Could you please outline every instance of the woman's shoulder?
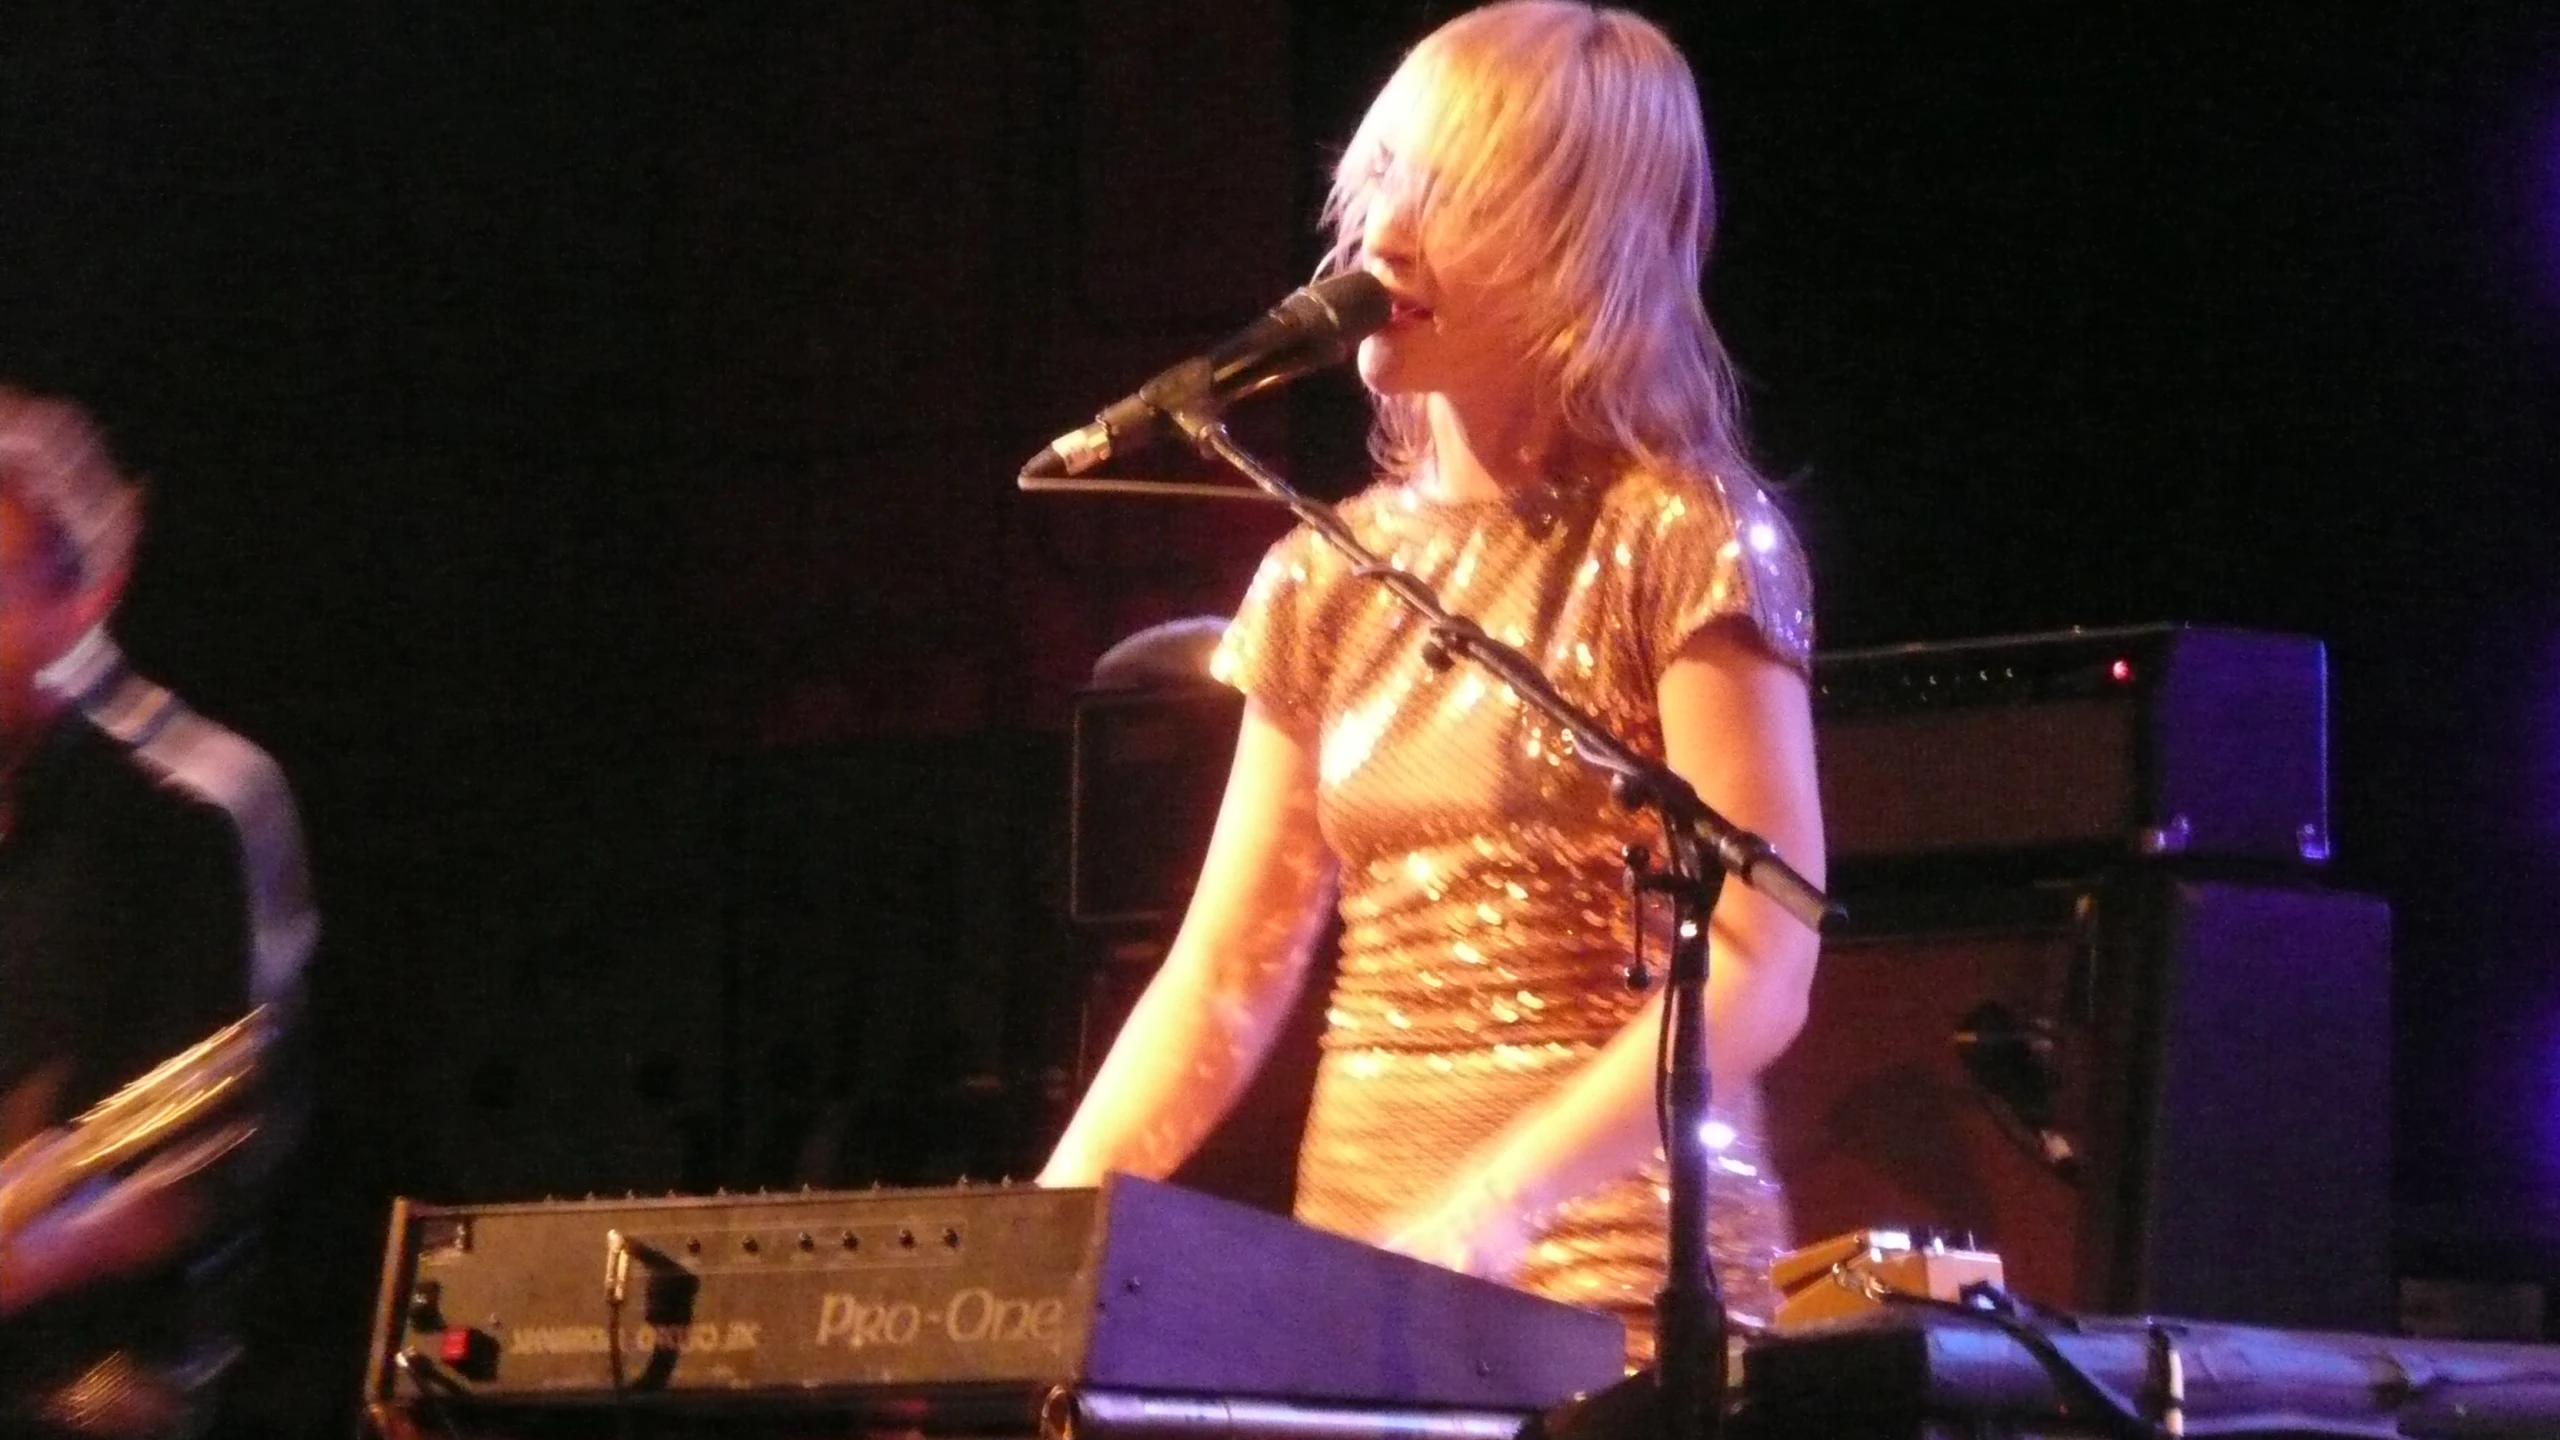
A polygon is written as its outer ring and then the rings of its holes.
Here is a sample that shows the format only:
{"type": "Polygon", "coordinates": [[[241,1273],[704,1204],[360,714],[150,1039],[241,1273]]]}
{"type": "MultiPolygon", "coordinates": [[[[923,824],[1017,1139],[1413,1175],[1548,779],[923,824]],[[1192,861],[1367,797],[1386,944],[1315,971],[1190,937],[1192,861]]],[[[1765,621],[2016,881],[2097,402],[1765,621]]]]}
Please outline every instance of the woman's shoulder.
{"type": "MultiPolygon", "coordinates": [[[[1400,541],[1439,532],[1464,518],[1447,514],[1448,508],[1423,499],[1409,485],[1391,478],[1376,478],[1330,507],[1360,543],[1374,550],[1393,550],[1400,541]]],[[[1292,566],[1300,571],[1330,575],[1334,570],[1348,571],[1349,563],[1327,539],[1301,520],[1269,548],[1264,563],[1292,566]]]]}
{"type": "Polygon", "coordinates": [[[1748,476],[1704,471],[1639,470],[1622,475],[1603,495],[1594,540],[1620,558],[1622,569],[1639,585],[1648,605],[1674,617],[1682,633],[1716,614],[1748,616],[1774,652],[1800,668],[1809,663],[1813,624],[1811,571],[1791,523],[1765,486],[1748,476]]]}
{"type": "MultiPolygon", "coordinates": [[[[1298,520],[1266,548],[1260,569],[1264,575],[1280,569],[1295,570],[1302,582],[1311,563],[1323,568],[1335,553],[1333,546],[1304,520],[1298,520]]],[[[1364,539],[1373,532],[1381,506],[1381,485],[1373,483],[1346,498],[1330,503],[1334,513],[1364,539]]]]}
{"type": "MultiPolygon", "coordinates": [[[[1248,588],[1248,595],[1276,594],[1283,591],[1327,593],[1349,577],[1350,563],[1331,542],[1302,520],[1289,528],[1266,548],[1248,588]]],[[[1393,513],[1395,486],[1375,481],[1349,497],[1332,504],[1336,514],[1363,543],[1374,544],[1381,538],[1382,525],[1391,526],[1393,521],[1381,519],[1393,513]]]]}
{"type": "Polygon", "coordinates": [[[1776,537],[1792,538],[1792,527],[1766,487],[1749,477],[1708,470],[1674,470],[1642,466],[1623,473],[1608,485],[1600,500],[1603,523],[1705,537],[1717,543],[1738,536],[1747,543],[1757,537],[1765,550],[1776,537]]]}

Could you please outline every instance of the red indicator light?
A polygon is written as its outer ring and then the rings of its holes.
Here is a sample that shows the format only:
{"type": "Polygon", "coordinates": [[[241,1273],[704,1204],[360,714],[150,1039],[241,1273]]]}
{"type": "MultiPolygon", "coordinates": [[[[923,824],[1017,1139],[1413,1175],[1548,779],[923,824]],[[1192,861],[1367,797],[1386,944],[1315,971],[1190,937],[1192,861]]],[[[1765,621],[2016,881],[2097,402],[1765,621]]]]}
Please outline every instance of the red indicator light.
{"type": "Polygon", "coordinates": [[[2131,682],[2134,676],[2134,668],[2130,660],[2120,658],[2113,661],[2108,668],[2108,676],[2114,683],[2123,684],[2131,682]]]}

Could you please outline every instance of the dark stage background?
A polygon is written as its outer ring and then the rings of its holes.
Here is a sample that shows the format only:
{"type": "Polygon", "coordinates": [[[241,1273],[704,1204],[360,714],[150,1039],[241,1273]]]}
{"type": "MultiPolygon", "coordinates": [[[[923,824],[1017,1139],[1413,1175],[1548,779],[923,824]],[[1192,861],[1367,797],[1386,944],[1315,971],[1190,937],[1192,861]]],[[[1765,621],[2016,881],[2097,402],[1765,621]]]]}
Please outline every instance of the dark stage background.
{"type": "MultiPolygon", "coordinates": [[[[148,667],[279,754],[303,797],[331,932],[313,985],[329,1079],[290,1202],[256,1402],[270,1431],[334,1426],[353,1390],[386,1201],[1021,1173],[1054,1122],[1082,951],[1059,921],[1067,698],[1108,642],[1154,620],[1227,608],[1276,523],[1256,509],[1021,498],[1010,477],[1035,446],[1304,278],[1322,162],[1402,46],[1454,7],[1403,0],[909,0],[698,7],[103,4],[14,24],[0,51],[0,374],[88,399],[153,487],[154,527],[123,634],[148,667]]],[[[2332,645],[2340,878],[2388,895],[2397,913],[2397,1171],[2405,1270],[2542,1281],[2560,1268],[2560,584],[2550,557],[2560,340],[2560,19],[2531,4],[2400,5],[2351,23],[2319,4],[2052,7],[1868,2],[1661,6],[1707,84],[1727,217],[1711,291],[1816,562],[1831,646],[2171,619],[2311,632],[2332,645]]],[[[1313,490],[1341,494],[1358,473],[1356,400],[1336,380],[1253,417],[1313,490]]]]}

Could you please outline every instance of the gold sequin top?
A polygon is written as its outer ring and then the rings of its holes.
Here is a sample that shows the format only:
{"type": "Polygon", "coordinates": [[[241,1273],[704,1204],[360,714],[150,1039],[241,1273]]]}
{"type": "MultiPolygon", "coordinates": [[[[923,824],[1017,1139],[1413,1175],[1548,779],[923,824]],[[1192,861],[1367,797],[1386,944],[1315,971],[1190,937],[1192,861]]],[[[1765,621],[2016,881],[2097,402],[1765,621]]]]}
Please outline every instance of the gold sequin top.
{"type": "MultiPolygon", "coordinates": [[[[1619,811],[1602,772],[1575,757],[1571,738],[1467,661],[1439,671],[1424,659],[1425,626],[1303,526],[1269,551],[1215,660],[1215,673],[1317,737],[1320,827],[1341,869],[1342,956],[1300,1168],[1299,1219],[1369,1240],[1436,1193],[1473,1149],[1586,1063],[1644,1003],[1622,983],[1635,926],[1622,893],[1622,846],[1655,838],[1648,820],[1619,811]]],[[[1538,663],[1560,693],[1648,758],[1663,756],[1655,685],[1688,636],[1714,620],[1739,617],[1787,664],[1808,666],[1812,630],[1809,575],[1789,525],[1765,493],[1740,483],[1636,476],[1491,500],[1437,501],[1382,483],[1339,507],[1365,546],[1538,663]]],[[[1635,1355],[1647,1353],[1668,1215],[1657,1162],[1563,1206],[1533,1248],[1519,1283],[1540,1293],[1618,1311],[1629,1320],[1635,1355]]],[[[1756,1094],[1718,1095],[1709,1246],[1738,1319],[1767,1317],[1766,1262],[1786,1240],[1783,1192],[1766,1165],[1756,1094]]]]}

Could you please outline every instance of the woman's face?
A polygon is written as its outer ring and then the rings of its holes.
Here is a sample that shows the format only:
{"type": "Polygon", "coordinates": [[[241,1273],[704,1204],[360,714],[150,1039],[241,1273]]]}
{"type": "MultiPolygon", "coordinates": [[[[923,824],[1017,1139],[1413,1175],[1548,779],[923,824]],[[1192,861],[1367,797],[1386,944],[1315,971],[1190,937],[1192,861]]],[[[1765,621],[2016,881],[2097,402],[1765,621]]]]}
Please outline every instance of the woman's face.
{"type": "Polygon", "coordinates": [[[1510,329],[1482,247],[1464,244],[1464,219],[1427,204],[1431,179],[1416,163],[1386,155],[1376,167],[1363,227],[1360,261],[1388,290],[1395,304],[1388,324],[1364,340],[1357,355],[1360,377],[1371,390],[1386,395],[1442,394],[1462,407],[1518,404],[1527,383],[1526,346],[1510,329]]]}

